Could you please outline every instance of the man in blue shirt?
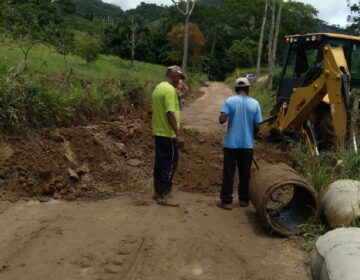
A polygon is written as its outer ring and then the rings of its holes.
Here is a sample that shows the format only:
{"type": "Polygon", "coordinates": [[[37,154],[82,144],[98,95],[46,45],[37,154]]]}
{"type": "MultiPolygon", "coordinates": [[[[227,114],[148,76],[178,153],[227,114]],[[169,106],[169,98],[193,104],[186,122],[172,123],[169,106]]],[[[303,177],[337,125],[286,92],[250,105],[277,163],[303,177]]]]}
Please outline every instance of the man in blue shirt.
{"type": "Polygon", "coordinates": [[[248,96],[250,84],[247,78],[238,78],[235,83],[235,95],[226,99],[220,113],[219,120],[220,124],[228,123],[228,128],[225,136],[224,145],[223,183],[220,194],[220,201],[217,202],[217,206],[227,210],[232,210],[233,192],[233,183],[234,175],[237,165],[239,176],[239,184],[238,191],[240,208],[249,206],[249,184],[251,167],[253,159],[253,153],[254,135],[259,129],[260,124],[262,121],[261,110],[258,102],[254,99],[248,96]]]}

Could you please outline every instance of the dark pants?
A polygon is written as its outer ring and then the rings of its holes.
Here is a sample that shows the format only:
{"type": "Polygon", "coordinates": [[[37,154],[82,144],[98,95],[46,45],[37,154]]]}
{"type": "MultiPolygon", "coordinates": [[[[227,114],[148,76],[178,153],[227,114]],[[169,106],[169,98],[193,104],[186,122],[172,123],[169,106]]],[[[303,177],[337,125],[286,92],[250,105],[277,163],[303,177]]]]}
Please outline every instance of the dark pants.
{"type": "Polygon", "coordinates": [[[172,179],[176,171],[178,163],[178,148],[176,138],[172,138],[157,136],[155,136],[155,153],[154,176],[154,190],[156,194],[160,197],[170,193],[172,185],[172,179]]]}
{"type": "Polygon", "coordinates": [[[249,201],[249,186],[250,174],[253,156],[253,149],[236,149],[224,148],[224,153],[223,176],[223,184],[221,189],[220,198],[222,202],[227,204],[232,203],[233,197],[232,198],[233,190],[233,182],[236,166],[238,167],[239,179],[238,193],[240,201],[249,201]]]}

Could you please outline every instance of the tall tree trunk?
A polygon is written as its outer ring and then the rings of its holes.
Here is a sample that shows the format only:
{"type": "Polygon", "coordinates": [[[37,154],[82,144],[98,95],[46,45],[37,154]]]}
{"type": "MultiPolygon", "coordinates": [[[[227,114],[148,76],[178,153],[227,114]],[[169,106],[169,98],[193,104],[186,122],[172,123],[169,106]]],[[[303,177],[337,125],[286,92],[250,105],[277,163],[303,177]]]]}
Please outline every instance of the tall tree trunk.
{"type": "Polygon", "coordinates": [[[212,40],[211,49],[210,55],[213,56],[214,56],[216,44],[216,39],[215,38],[212,40]]]}
{"type": "MultiPolygon", "coordinates": [[[[188,56],[188,52],[189,36],[189,21],[190,17],[191,16],[187,15],[185,17],[184,35],[184,46],[183,55],[182,68],[184,72],[186,72],[188,56]]],[[[188,2],[187,5],[189,5],[188,2]]]]}
{"type": "Polygon", "coordinates": [[[271,64],[271,68],[269,72],[269,76],[268,81],[269,89],[271,90],[273,85],[274,67],[275,69],[276,60],[277,44],[278,40],[279,32],[280,27],[282,10],[283,6],[283,2],[281,1],[280,1],[278,9],[277,17],[276,22],[275,33],[273,38],[272,49],[271,64]]]}
{"type": "Polygon", "coordinates": [[[174,4],[180,13],[184,16],[185,20],[184,29],[184,45],[183,54],[182,69],[185,74],[186,70],[188,58],[188,54],[189,36],[189,27],[190,17],[192,14],[195,6],[196,0],[186,0],[185,7],[185,11],[181,10],[179,5],[181,1],[171,0],[174,4]],[[191,4],[191,9],[190,6],[190,2],[191,4]]]}
{"type": "Polygon", "coordinates": [[[131,35],[132,38],[131,39],[132,48],[131,49],[131,66],[133,66],[135,54],[136,41],[135,38],[136,40],[135,36],[135,32],[133,31],[131,35]]]}
{"type": "MultiPolygon", "coordinates": [[[[272,57],[273,41],[274,37],[275,19],[276,2],[277,1],[273,0],[272,7],[272,13],[270,30],[268,40],[268,75],[272,74],[270,73],[272,68],[271,66],[272,62],[272,57]]],[[[272,90],[271,89],[268,81],[268,90],[272,90]]]]}
{"type": "Polygon", "coordinates": [[[259,77],[260,73],[261,61],[263,45],[263,41],[265,26],[267,17],[268,5],[268,0],[265,0],[264,16],[263,18],[259,40],[258,52],[257,61],[256,79],[255,83],[257,88],[259,88],[259,77]]]}

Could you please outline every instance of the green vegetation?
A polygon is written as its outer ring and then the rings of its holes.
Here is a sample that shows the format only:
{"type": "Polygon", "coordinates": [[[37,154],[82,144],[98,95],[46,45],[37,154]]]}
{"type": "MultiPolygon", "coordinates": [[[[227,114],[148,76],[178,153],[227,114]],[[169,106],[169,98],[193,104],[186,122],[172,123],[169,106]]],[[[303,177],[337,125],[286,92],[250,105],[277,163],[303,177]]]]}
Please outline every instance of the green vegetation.
{"type": "Polygon", "coordinates": [[[317,217],[311,221],[309,221],[309,223],[302,226],[303,233],[301,236],[297,237],[299,244],[303,250],[309,253],[310,253],[313,248],[315,243],[319,237],[327,232],[327,227],[321,223],[321,222],[317,217]]]}
{"type": "Polygon", "coordinates": [[[199,131],[197,129],[193,128],[184,128],[183,130],[185,134],[186,135],[191,137],[195,137],[199,135],[199,131]]]}
{"type": "Polygon", "coordinates": [[[340,150],[336,151],[322,152],[319,157],[310,157],[306,146],[299,143],[293,143],[292,145],[291,152],[297,163],[297,170],[320,192],[330,183],[340,179],[347,179],[360,180],[360,154],[356,153],[352,150],[340,150]]]}
{"type": "Polygon", "coordinates": [[[152,89],[155,84],[163,79],[166,67],[137,62],[134,67],[130,67],[129,62],[116,57],[106,56],[100,56],[96,62],[89,64],[84,60],[76,56],[70,55],[67,60],[70,67],[75,71],[69,86],[64,84],[66,69],[63,57],[54,50],[44,46],[36,47],[29,59],[29,72],[16,79],[9,79],[8,75],[12,70],[12,65],[16,65],[21,59],[20,50],[2,46],[0,50],[0,124],[2,131],[14,133],[23,133],[29,128],[35,128],[44,126],[77,124],[89,120],[97,118],[106,119],[119,111],[134,107],[140,107],[146,105],[152,89]]]}
{"type": "MultiPolygon", "coordinates": [[[[331,183],[337,180],[346,179],[360,180],[360,154],[356,153],[352,150],[341,150],[323,153],[318,157],[316,157],[309,155],[307,146],[304,143],[292,142],[290,151],[297,163],[296,170],[306,178],[314,187],[320,193],[331,183]]],[[[299,243],[305,251],[310,252],[319,236],[330,230],[320,219],[320,217],[317,217],[313,220],[308,222],[308,224],[303,225],[303,235],[298,238],[299,243]]],[[[351,224],[352,227],[360,227],[360,221],[356,218],[351,224]]]]}

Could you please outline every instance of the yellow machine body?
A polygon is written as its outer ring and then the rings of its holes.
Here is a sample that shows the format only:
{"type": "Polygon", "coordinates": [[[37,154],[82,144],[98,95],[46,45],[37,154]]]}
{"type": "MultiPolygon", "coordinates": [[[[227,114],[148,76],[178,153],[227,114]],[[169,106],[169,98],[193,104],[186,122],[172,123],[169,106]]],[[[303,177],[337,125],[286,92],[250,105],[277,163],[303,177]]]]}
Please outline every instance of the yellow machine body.
{"type": "MultiPolygon", "coordinates": [[[[338,147],[344,147],[348,137],[348,118],[349,114],[343,92],[350,89],[350,73],[349,68],[343,47],[339,46],[334,47],[329,44],[323,44],[322,51],[321,72],[316,75],[311,82],[304,86],[300,85],[291,89],[292,91],[288,100],[277,103],[276,114],[270,124],[270,128],[281,133],[288,131],[298,131],[304,133],[312,153],[316,154],[316,144],[313,135],[310,135],[308,131],[304,129],[304,124],[311,121],[311,117],[321,103],[328,104],[330,110],[334,134],[336,135],[336,143],[338,147]],[[349,78],[349,87],[344,89],[344,79],[349,78]]],[[[349,36],[338,34],[329,34],[342,40],[360,41],[360,37],[349,36]]],[[[311,34],[310,36],[324,36],[324,34],[311,34]]],[[[289,36],[285,39],[293,38],[296,38],[296,36],[289,36]]]]}

